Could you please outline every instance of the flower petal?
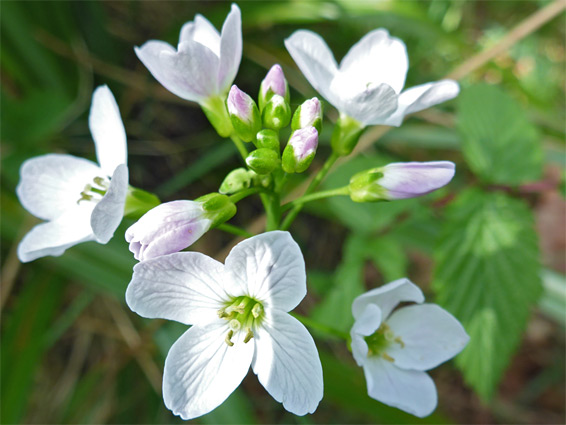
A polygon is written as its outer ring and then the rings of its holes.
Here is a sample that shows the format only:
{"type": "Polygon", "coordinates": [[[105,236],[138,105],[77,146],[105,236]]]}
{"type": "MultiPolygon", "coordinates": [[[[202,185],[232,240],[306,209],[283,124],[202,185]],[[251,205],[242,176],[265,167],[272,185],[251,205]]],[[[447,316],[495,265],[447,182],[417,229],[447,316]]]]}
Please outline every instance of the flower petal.
{"type": "Polygon", "coordinates": [[[382,316],[382,320],[386,320],[398,303],[403,302],[411,302],[422,303],[424,300],[424,296],[420,288],[407,279],[403,278],[371,290],[357,297],[352,304],[352,310],[354,318],[358,320],[368,304],[375,304],[380,308],[382,316]]]}
{"type": "Polygon", "coordinates": [[[188,22],[184,24],[180,32],[179,42],[179,46],[183,43],[192,42],[196,42],[201,44],[213,52],[218,56],[220,55],[220,35],[216,29],[204,16],[197,14],[194,21],[188,22]]]}
{"type": "Polygon", "coordinates": [[[124,215],[124,209],[128,188],[128,167],[124,164],[120,164],[115,170],[112,176],[108,190],[101,200],[95,206],[91,216],[91,227],[96,238],[99,243],[105,244],[112,238],[124,215]]]}
{"type": "Polygon", "coordinates": [[[397,126],[401,125],[405,115],[412,113],[417,112],[456,97],[459,92],[459,86],[457,82],[450,80],[444,80],[437,82],[433,82],[413,87],[401,93],[399,97],[399,104],[397,110],[387,120],[384,124],[388,125],[397,126]]]}
{"type": "Polygon", "coordinates": [[[242,51],[242,41],[241,14],[240,10],[236,4],[232,4],[231,10],[223,24],[220,45],[220,62],[218,76],[218,90],[222,93],[228,90],[235,78],[241,61],[242,51]]]}
{"type": "Polygon", "coordinates": [[[98,176],[102,177],[104,173],[94,162],[69,155],[57,154],[48,154],[26,160],[22,165],[20,171],[20,181],[16,189],[17,196],[24,208],[34,215],[42,219],[49,220],[56,219],[67,211],[75,209],[81,193],[87,184],[92,183],[93,178],[98,176]]]}
{"type": "Polygon", "coordinates": [[[391,37],[387,31],[383,29],[378,29],[368,33],[350,49],[341,62],[339,71],[345,74],[351,79],[356,81],[360,84],[366,85],[368,83],[378,84],[385,83],[394,89],[397,94],[400,93],[404,85],[408,66],[408,58],[405,44],[397,38],[391,37]]]}
{"type": "Polygon", "coordinates": [[[419,417],[424,417],[430,415],[435,409],[437,405],[437,394],[434,382],[429,375],[424,372],[400,369],[392,363],[379,357],[373,357],[368,359],[364,367],[364,373],[367,381],[368,395],[373,398],[381,402],[400,409],[419,417]]]}
{"type": "Polygon", "coordinates": [[[161,84],[168,90],[178,96],[186,100],[197,102],[203,101],[206,97],[196,81],[193,80],[189,70],[183,68],[184,64],[174,60],[178,54],[175,49],[167,43],[160,41],[152,40],[139,47],[135,47],[134,49],[137,56],[148,69],[154,77],[161,84]]]}
{"type": "Polygon", "coordinates": [[[394,334],[402,339],[404,346],[393,344],[387,351],[388,355],[395,359],[395,365],[405,369],[411,369],[424,371],[435,367],[458,354],[468,343],[469,337],[459,321],[446,311],[435,304],[423,304],[404,307],[393,313],[387,322],[394,334]]]}
{"type": "Polygon", "coordinates": [[[225,341],[225,337],[228,331],[228,322],[219,320],[203,326],[197,325],[192,327],[175,342],[168,353],[165,363],[163,381],[163,396],[166,406],[175,414],[186,420],[198,417],[207,413],[214,409],[227,399],[230,394],[236,389],[248,372],[255,346],[251,343],[243,343],[240,333],[232,339],[234,346],[230,347],[225,341]]]}
{"type": "Polygon", "coordinates": [[[285,409],[294,414],[301,416],[315,411],[323,395],[323,379],[321,362],[314,341],[305,327],[297,320],[286,313],[273,309],[264,319],[259,328],[254,332],[255,352],[252,367],[260,382],[275,400],[282,403],[285,409]]]}
{"type": "Polygon", "coordinates": [[[95,145],[97,158],[100,165],[106,176],[111,176],[118,165],[127,163],[127,145],[126,134],[118,106],[114,97],[108,86],[104,85],[98,87],[93,94],[91,107],[89,117],[89,126],[95,145]]]}
{"type": "Polygon", "coordinates": [[[217,312],[228,298],[223,288],[224,274],[224,265],[207,256],[196,252],[182,252],[159,257],[135,264],[132,279],[126,291],[126,301],[131,310],[145,318],[162,318],[188,324],[207,323],[218,319],[217,312]]]}
{"type": "Polygon", "coordinates": [[[260,301],[266,306],[286,311],[290,311],[296,307],[306,294],[306,276],[304,260],[300,248],[288,232],[278,231],[272,231],[255,236],[241,242],[232,249],[225,262],[227,271],[232,277],[231,281],[237,285],[232,295],[247,295],[260,301]]]}
{"type": "MultiPolygon", "coordinates": [[[[369,87],[349,98],[342,98],[341,102],[337,109],[363,124],[364,126],[382,124],[392,112],[396,110],[397,106],[397,96],[394,90],[386,84],[381,84],[377,86],[369,87]]],[[[333,81],[333,87],[336,85],[333,81]]]]}
{"type": "Polygon", "coordinates": [[[289,38],[285,39],[285,45],[288,51],[305,77],[314,88],[333,105],[338,108],[339,98],[332,93],[329,89],[333,78],[338,70],[336,62],[332,53],[321,36],[311,31],[305,30],[297,30],[289,38]]]}
{"type": "Polygon", "coordinates": [[[18,247],[18,257],[21,262],[28,262],[44,256],[60,256],[70,247],[82,242],[94,240],[94,236],[90,224],[90,218],[93,204],[86,202],[78,206],[75,201],[75,208],[67,211],[56,220],[40,224],[36,226],[28,233],[24,237],[18,247]]]}
{"type": "Polygon", "coordinates": [[[377,305],[373,304],[368,304],[355,322],[350,332],[352,341],[351,343],[352,353],[354,358],[359,366],[363,366],[369,350],[367,343],[363,337],[372,335],[380,327],[382,319],[381,311],[377,305]]]}
{"type": "Polygon", "coordinates": [[[392,163],[383,167],[383,177],[376,182],[382,187],[386,189],[386,195],[387,199],[406,199],[424,195],[443,187],[451,181],[455,173],[455,164],[449,161],[431,161],[429,162],[420,162],[392,163]]]}

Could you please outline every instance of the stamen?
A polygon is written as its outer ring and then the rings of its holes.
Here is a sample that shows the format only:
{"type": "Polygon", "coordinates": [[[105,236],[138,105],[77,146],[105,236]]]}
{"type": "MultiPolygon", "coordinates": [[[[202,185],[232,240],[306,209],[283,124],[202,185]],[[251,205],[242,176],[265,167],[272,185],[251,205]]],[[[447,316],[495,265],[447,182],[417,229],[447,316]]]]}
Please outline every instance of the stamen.
{"type": "Polygon", "coordinates": [[[263,309],[262,305],[260,303],[256,303],[253,307],[251,312],[254,318],[258,318],[261,313],[263,309]]]}
{"type": "Polygon", "coordinates": [[[108,189],[109,186],[107,182],[104,178],[100,177],[96,177],[93,179],[94,183],[103,188],[108,189]]]}
{"type": "Polygon", "coordinates": [[[393,358],[386,353],[384,353],[386,352],[382,353],[382,357],[386,360],[390,362],[394,362],[394,358],[393,358]]]}
{"type": "Polygon", "coordinates": [[[231,340],[232,336],[233,336],[234,332],[233,330],[230,330],[226,336],[225,341],[230,347],[234,346],[234,344],[231,340]]]}
{"type": "Polygon", "coordinates": [[[251,328],[247,328],[247,333],[244,339],[244,343],[248,343],[254,336],[253,332],[252,332],[251,328]]]}
{"type": "Polygon", "coordinates": [[[396,342],[402,347],[400,348],[405,348],[405,344],[402,340],[401,337],[396,337],[394,340],[394,342],[396,342]]]}
{"type": "Polygon", "coordinates": [[[241,323],[236,319],[232,319],[229,323],[230,328],[234,331],[238,331],[241,327],[241,323]]]}

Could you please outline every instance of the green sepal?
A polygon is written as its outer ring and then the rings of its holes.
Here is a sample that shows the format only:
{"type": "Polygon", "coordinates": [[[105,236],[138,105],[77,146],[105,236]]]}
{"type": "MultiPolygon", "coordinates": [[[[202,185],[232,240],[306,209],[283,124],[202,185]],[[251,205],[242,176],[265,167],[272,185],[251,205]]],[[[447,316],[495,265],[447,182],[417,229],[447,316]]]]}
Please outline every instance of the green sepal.
{"type": "Polygon", "coordinates": [[[256,173],[250,170],[241,167],[233,170],[226,176],[219,189],[219,193],[227,195],[233,194],[250,187],[253,179],[256,173]]]}
{"type": "Polygon", "coordinates": [[[138,219],[150,210],[161,204],[161,202],[157,196],[144,190],[129,186],[128,189],[124,210],[124,215],[129,218],[138,219]]]}
{"type": "Polygon", "coordinates": [[[250,142],[254,140],[257,134],[260,130],[262,126],[262,122],[259,111],[256,104],[252,99],[253,105],[252,103],[251,117],[249,121],[243,120],[235,114],[230,114],[230,118],[235,134],[239,137],[245,142],[250,142]]]}
{"type": "Polygon", "coordinates": [[[255,142],[254,143],[257,148],[261,148],[270,149],[276,152],[279,158],[281,148],[278,134],[276,131],[269,129],[263,129],[257,133],[255,142]]]}
{"type": "Polygon", "coordinates": [[[315,155],[315,152],[309,155],[301,161],[297,161],[294,153],[294,149],[291,144],[287,144],[283,152],[282,159],[282,168],[285,172],[290,173],[301,173],[307,170],[312,162],[315,155]]]}
{"type": "Polygon", "coordinates": [[[273,95],[264,107],[261,114],[264,127],[275,130],[279,130],[287,126],[291,119],[291,109],[288,101],[280,95],[273,95]]]}
{"type": "Polygon", "coordinates": [[[344,114],[340,114],[339,118],[335,125],[331,139],[331,146],[334,152],[341,156],[346,156],[350,154],[358,143],[360,137],[363,132],[364,128],[363,124],[344,114]]]}
{"type": "Polygon", "coordinates": [[[221,137],[226,138],[230,136],[234,131],[228,111],[226,106],[225,99],[217,96],[208,99],[200,105],[207,118],[216,131],[221,137]]]}
{"type": "Polygon", "coordinates": [[[251,152],[246,159],[246,163],[249,167],[251,169],[258,174],[263,175],[270,173],[280,166],[281,161],[280,161],[278,153],[277,153],[271,149],[265,148],[260,148],[251,152]]]}
{"type": "MultiPolygon", "coordinates": [[[[261,113],[266,105],[276,93],[275,94],[271,88],[269,88],[264,96],[262,95],[263,91],[263,86],[264,85],[263,81],[261,82],[258,98],[259,109],[261,113]]],[[[290,102],[290,97],[288,85],[287,81],[285,79],[285,94],[283,97],[286,103],[289,104],[290,102]]]]}
{"type": "Polygon", "coordinates": [[[385,190],[378,182],[384,175],[381,168],[375,168],[358,173],[351,177],[349,185],[350,198],[355,202],[370,202],[383,201],[387,200],[385,196],[386,192],[385,190]]]}
{"type": "Polygon", "coordinates": [[[225,195],[217,193],[211,193],[200,197],[195,200],[196,202],[200,202],[205,212],[204,217],[209,219],[212,221],[211,228],[215,227],[225,222],[234,216],[237,210],[236,205],[225,195]]]}

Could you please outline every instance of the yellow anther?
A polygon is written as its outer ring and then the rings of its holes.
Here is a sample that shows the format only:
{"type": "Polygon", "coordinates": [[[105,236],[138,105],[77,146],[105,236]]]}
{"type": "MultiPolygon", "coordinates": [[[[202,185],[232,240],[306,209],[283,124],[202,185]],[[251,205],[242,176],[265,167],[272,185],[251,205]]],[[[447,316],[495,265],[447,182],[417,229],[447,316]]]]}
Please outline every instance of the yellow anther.
{"type": "Polygon", "coordinates": [[[225,342],[231,347],[235,345],[234,344],[231,340],[232,337],[234,333],[233,330],[230,330],[226,336],[225,338],[225,342]]]}
{"type": "Polygon", "coordinates": [[[394,358],[393,358],[386,353],[384,353],[386,352],[382,353],[382,357],[386,360],[390,362],[394,362],[394,358]]]}
{"type": "Polygon", "coordinates": [[[252,328],[247,328],[247,333],[244,339],[244,343],[247,343],[252,339],[254,335],[251,329],[252,328]]]}
{"type": "Polygon", "coordinates": [[[217,313],[219,318],[224,318],[228,317],[228,315],[225,311],[225,309],[219,309],[217,313]]]}
{"type": "Polygon", "coordinates": [[[400,348],[405,348],[405,344],[404,343],[400,337],[396,337],[394,340],[394,342],[396,342],[402,347],[400,348]]]}
{"type": "Polygon", "coordinates": [[[254,318],[258,318],[262,311],[262,306],[260,303],[257,303],[253,306],[252,310],[252,314],[254,318]]]}
{"type": "Polygon", "coordinates": [[[104,178],[100,177],[95,177],[93,180],[97,185],[104,188],[108,188],[108,185],[104,178]]]}
{"type": "Polygon", "coordinates": [[[230,329],[234,331],[238,331],[241,327],[241,323],[236,319],[232,319],[231,321],[230,319],[229,325],[230,329]]]}

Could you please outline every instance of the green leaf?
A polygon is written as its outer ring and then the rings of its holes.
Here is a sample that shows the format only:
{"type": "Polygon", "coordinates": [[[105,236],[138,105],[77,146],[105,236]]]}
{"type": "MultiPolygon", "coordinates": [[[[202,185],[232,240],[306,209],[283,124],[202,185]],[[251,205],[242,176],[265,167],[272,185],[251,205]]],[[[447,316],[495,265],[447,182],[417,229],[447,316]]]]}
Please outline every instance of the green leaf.
{"type": "Polygon", "coordinates": [[[475,189],[462,193],[448,210],[446,224],[443,230],[435,253],[436,263],[435,278],[433,286],[437,293],[439,303],[461,320],[471,338],[469,344],[456,361],[467,381],[485,401],[491,398],[502,375],[517,347],[527,322],[530,308],[537,300],[541,292],[540,271],[537,235],[534,228],[532,214],[525,204],[502,193],[487,193],[475,189]]]}
{"type": "Polygon", "coordinates": [[[460,95],[458,100],[459,104],[458,127],[462,137],[463,153],[470,167],[480,178],[490,183],[515,185],[540,178],[542,170],[543,153],[536,128],[528,121],[526,113],[518,106],[517,101],[495,86],[483,85],[476,85],[465,89],[460,95]]]}

